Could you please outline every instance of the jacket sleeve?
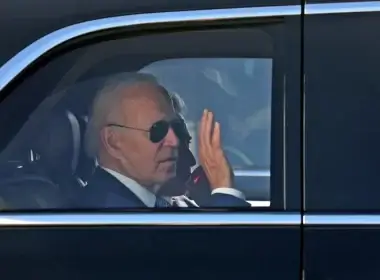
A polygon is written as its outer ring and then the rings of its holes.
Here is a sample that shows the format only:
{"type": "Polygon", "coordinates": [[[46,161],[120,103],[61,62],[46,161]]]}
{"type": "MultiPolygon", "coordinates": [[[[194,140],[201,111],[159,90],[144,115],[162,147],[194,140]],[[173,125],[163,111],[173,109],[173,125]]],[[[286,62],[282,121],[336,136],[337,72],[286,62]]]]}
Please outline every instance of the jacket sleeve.
{"type": "Polygon", "coordinates": [[[222,208],[229,207],[251,207],[251,204],[244,199],[241,198],[234,195],[225,193],[218,192],[212,194],[209,200],[209,207],[224,207],[222,208]]]}

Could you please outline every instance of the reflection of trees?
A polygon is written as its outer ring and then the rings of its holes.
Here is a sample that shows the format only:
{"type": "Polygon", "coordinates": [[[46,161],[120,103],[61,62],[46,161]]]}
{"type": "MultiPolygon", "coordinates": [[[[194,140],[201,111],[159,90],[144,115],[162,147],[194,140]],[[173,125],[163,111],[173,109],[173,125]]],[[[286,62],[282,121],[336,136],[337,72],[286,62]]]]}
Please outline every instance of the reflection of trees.
{"type": "Polygon", "coordinates": [[[222,124],[222,140],[225,147],[229,146],[232,150],[228,153],[232,164],[246,164],[251,161],[256,165],[267,167],[270,153],[271,106],[272,60],[268,58],[187,58],[185,59],[172,59],[157,62],[144,68],[140,71],[150,73],[156,76],[160,82],[164,86],[171,92],[177,92],[185,102],[188,111],[183,114],[193,139],[190,148],[197,159],[197,124],[204,108],[214,111],[216,119],[222,124]]]}
{"type": "Polygon", "coordinates": [[[219,85],[227,94],[232,96],[237,97],[238,95],[237,91],[234,85],[231,81],[229,75],[223,71],[220,71],[216,69],[212,68],[206,68],[206,69],[202,71],[205,76],[206,77],[219,85]]]}
{"type": "Polygon", "coordinates": [[[228,119],[228,123],[230,130],[234,133],[238,134],[240,138],[245,139],[255,130],[270,129],[271,121],[271,108],[268,106],[257,111],[252,114],[244,119],[239,119],[234,115],[229,115],[228,119]]]}

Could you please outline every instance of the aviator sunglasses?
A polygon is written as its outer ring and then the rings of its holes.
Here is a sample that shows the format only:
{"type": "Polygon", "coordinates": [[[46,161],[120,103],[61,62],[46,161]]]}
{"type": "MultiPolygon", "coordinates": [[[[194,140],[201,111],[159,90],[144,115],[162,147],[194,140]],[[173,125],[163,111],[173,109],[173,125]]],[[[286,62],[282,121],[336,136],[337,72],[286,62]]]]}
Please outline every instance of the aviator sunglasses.
{"type": "Polygon", "coordinates": [[[147,132],[149,133],[150,141],[154,143],[158,143],[164,139],[168,133],[169,129],[172,128],[175,134],[181,142],[182,139],[187,141],[191,140],[191,138],[187,131],[185,123],[181,120],[176,119],[171,121],[163,120],[158,121],[153,124],[149,129],[144,129],[133,127],[112,123],[111,123],[106,126],[111,126],[118,127],[135,130],[147,132]]]}

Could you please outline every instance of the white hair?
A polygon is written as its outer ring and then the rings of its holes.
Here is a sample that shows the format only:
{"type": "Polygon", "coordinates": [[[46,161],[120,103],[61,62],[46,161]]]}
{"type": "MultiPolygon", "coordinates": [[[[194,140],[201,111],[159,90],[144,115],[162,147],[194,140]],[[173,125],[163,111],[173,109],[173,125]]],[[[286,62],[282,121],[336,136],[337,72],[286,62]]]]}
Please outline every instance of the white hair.
{"type": "Polygon", "coordinates": [[[88,156],[95,159],[98,155],[101,143],[100,138],[100,131],[106,124],[111,113],[115,112],[115,108],[119,105],[123,97],[124,97],[122,89],[141,83],[149,83],[158,87],[163,94],[168,98],[168,101],[174,104],[170,94],[161,86],[153,75],[142,73],[120,73],[112,76],[105,81],[104,85],[98,93],[97,93],[93,102],[89,117],[88,123],[85,135],[85,151],[88,156]]]}
{"type": "Polygon", "coordinates": [[[187,110],[186,105],[184,101],[180,96],[180,95],[175,92],[171,92],[173,93],[170,93],[174,110],[176,113],[182,116],[186,113],[187,110]]]}

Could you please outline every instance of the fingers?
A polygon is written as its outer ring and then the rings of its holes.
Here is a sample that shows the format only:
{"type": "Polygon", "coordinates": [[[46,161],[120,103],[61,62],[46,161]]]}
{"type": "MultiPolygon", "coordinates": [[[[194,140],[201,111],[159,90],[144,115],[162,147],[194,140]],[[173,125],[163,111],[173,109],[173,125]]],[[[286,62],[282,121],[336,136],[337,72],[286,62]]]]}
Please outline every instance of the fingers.
{"type": "Polygon", "coordinates": [[[211,153],[210,144],[210,117],[210,113],[209,111],[205,109],[202,116],[200,124],[199,133],[199,158],[200,158],[202,162],[210,158],[210,151],[211,153]]]}
{"type": "Polygon", "coordinates": [[[213,121],[213,114],[207,110],[205,110],[205,117],[204,132],[203,130],[204,136],[204,142],[207,147],[209,147],[211,144],[212,131],[213,121]]]}
{"type": "Polygon", "coordinates": [[[200,156],[208,157],[214,152],[221,149],[221,142],[220,123],[216,122],[214,124],[214,118],[213,113],[205,109],[203,113],[199,127],[199,135],[198,133],[199,141],[199,148],[200,156]]]}
{"type": "Polygon", "coordinates": [[[215,126],[212,134],[212,138],[211,143],[212,147],[216,149],[220,149],[221,147],[220,130],[220,123],[216,121],[215,126]]]}
{"type": "Polygon", "coordinates": [[[218,122],[214,123],[214,118],[213,113],[205,109],[202,116],[199,129],[199,142],[203,144],[204,146],[209,148],[212,146],[216,145],[216,147],[220,147],[220,125],[218,122]]]}
{"type": "Polygon", "coordinates": [[[231,186],[231,169],[229,164],[223,152],[221,145],[221,132],[220,123],[216,122],[214,124],[214,118],[213,113],[208,111],[209,110],[204,110],[199,127],[199,141],[198,145],[200,162],[212,188],[217,188],[221,186],[231,186]]]}

